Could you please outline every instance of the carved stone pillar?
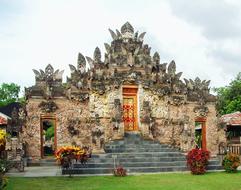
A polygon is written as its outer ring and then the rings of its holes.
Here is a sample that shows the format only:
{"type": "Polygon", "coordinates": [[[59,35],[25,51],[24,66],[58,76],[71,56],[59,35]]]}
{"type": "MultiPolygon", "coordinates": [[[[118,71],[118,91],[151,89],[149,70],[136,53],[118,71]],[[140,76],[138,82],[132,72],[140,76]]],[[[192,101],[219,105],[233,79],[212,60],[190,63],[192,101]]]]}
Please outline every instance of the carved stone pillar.
{"type": "Polygon", "coordinates": [[[120,99],[115,99],[114,102],[114,107],[112,121],[113,136],[112,138],[113,140],[118,139],[122,139],[124,135],[124,125],[122,117],[123,113],[122,107],[121,104],[120,99]]]}
{"type": "Polygon", "coordinates": [[[97,113],[94,119],[94,122],[92,126],[93,127],[91,132],[92,136],[92,143],[93,153],[104,153],[104,146],[105,140],[104,136],[105,132],[104,134],[104,129],[102,125],[100,123],[100,119],[98,114],[97,113]]]}

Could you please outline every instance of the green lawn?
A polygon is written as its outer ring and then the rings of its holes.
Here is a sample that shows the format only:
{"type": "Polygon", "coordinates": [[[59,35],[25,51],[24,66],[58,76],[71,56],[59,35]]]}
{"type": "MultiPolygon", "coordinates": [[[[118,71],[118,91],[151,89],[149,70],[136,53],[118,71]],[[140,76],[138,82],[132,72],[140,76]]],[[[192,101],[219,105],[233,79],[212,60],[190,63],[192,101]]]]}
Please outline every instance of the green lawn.
{"type": "Polygon", "coordinates": [[[159,189],[168,190],[241,190],[241,172],[234,174],[229,174],[222,172],[217,173],[208,173],[204,175],[196,176],[186,173],[158,174],[142,175],[122,177],[105,176],[91,177],[54,177],[34,178],[10,177],[7,190],[161,190],[159,189]]]}

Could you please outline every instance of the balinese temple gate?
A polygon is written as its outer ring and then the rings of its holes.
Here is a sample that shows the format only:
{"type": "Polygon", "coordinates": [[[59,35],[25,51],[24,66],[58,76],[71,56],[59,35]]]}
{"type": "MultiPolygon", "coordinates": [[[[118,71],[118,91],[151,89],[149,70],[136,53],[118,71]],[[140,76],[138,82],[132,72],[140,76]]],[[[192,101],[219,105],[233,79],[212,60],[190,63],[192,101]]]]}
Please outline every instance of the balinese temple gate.
{"type": "Polygon", "coordinates": [[[96,47],[93,57],[86,57],[79,53],[76,65],[69,65],[71,74],[66,83],[62,83],[62,76],[64,71],[56,70],[49,64],[44,70],[34,70],[36,82],[34,86],[26,88],[27,106],[26,104],[27,120],[26,125],[23,130],[23,138],[27,143],[27,155],[34,158],[40,158],[52,153],[58,147],[72,144],[91,147],[94,152],[102,153],[106,143],[123,138],[125,133],[138,133],[145,139],[151,139],[177,147],[186,152],[197,145],[210,151],[213,155],[217,154],[219,142],[225,141],[224,131],[218,129],[216,120],[215,97],[209,93],[209,81],[197,79],[187,79],[181,80],[182,72],[177,72],[175,62],[161,63],[159,54],[155,52],[152,56],[150,46],[144,43],[145,32],[138,34],[128,22],[115,32],[109,29],[113,40],[110,44],[104,43],[106,51],[102,56],[100,49],[96,47]]]}

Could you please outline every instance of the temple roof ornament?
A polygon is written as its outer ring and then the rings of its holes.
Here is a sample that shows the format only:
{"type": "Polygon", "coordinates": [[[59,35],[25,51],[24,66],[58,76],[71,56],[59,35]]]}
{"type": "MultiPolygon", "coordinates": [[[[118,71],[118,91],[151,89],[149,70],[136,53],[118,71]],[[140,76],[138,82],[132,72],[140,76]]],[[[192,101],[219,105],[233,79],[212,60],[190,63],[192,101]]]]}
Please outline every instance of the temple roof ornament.
{"type": "Polygon", "coordinates": [[[42,70],[41,69],[38,71],[34,69],[33,70],[33,71],[35,75],[36,82],[39,81],[46,81],[44,82],[53,81],[61,81],[62,83],[62,77],[64,70],[60,71],[58,70],[54,71],[54,69],[51,64],[48,64],[45,69],[45,72],[42,70]]]}
{"type": "MultiPolygon", "coordinates": [[[[138,34],[129,22],[126,22],[121,28],[120,30],[114,30],[108,29],[113,39],[111,43],[106,43],[104,44],[106,51],[104,54],[103,62],[102,60],[100,48],[96,47],[92,57],[85,56],[80,53],[78,55],[77,66],[69,65],[71,72],[71,76],[67,78],[67,86],[69,97],[82,101],[88,99],[88,93],[93,92],[98,93],[101,95],[114,88],[118,88],[123,84],[142,84],[144,88],[151,90],[155,94],[161,97],[169,95],[168,96],[176,97],[169,101],[174,105],[178,105],[183,102],[183,100],[199,102],[199,105],[203,105],[209,101],[215,101],[215,97],[209,93],[209,87],[210,81],[201,81],[199,78],[187,80],[188,79],[181,80],[182,72],[176,72],[176,64],[174,60],[169,63],[160,63],[160,56],[158,52],[156,52],[151,56],[151,47],[143,42],[145,32],[138,34]]],[[[44,71],[33,70],[36,78],[36,83],[43,85],[42,82],[47,81],[47,83],[58,80],[62,82],[62,77],[63,71],[59,72],[59,70],[55,71],[51,65],[48,65],[44,71]]],[[[32,87],[29,92],[31,94],[35,87],[32,87]]],[[[51,84],[48,89],[52,89],[51,84]]]]}
{"type": "Polygon", "coordinates": [[[82,73],[84,73],[86,68],[86,61],[84,56],[80,53],[78,53],[77,67],[77,71],[78,70],[82,73]]]}
{"type": "Polygon", "coordinates": [[[134,29],[130,23],[128,22],[126,22],[121,28],[121,33],[124,34],[128,33],[133,34],[134,33],[134,29]]]}
{"type": "Polygon", "coordinates": [[[96,63],[100,63],[101,61],[101,52],[99,48],[100,47],[96,47],[94,53],[94,60],[96,63]]]}

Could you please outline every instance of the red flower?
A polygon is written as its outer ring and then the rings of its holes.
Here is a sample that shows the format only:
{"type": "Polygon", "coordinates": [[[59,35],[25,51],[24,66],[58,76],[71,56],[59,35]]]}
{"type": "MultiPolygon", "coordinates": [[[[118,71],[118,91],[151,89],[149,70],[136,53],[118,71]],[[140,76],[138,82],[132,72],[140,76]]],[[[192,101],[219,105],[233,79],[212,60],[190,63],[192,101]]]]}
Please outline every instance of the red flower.
{"type": "Polygon", "coordinates": [[[199,149],[192,149],[192,150],[188,152],[187,157],[187,164],[190,169],[193,175],[194,174],[204,174],[206,170],[206,166],[210,157],[210,152],[205,150],[199,149]]]}

